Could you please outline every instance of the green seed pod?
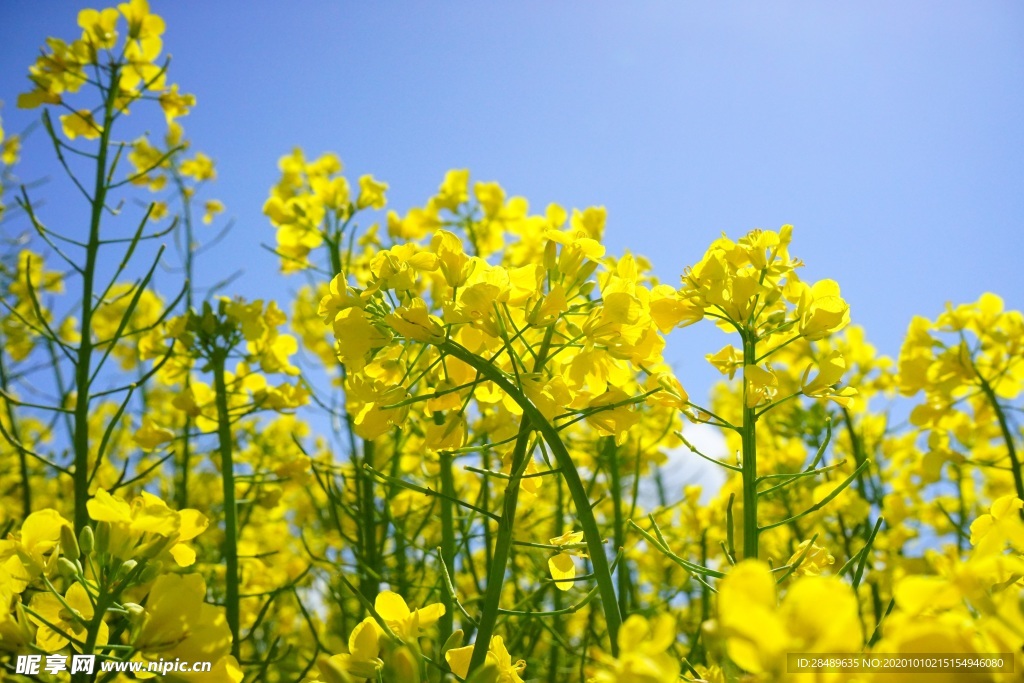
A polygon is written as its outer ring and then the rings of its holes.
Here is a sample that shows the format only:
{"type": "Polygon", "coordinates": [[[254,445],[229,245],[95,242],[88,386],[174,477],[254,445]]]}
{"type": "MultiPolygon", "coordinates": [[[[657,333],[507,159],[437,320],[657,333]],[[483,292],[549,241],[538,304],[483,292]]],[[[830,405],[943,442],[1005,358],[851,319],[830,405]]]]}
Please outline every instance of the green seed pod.
{"type": "Polygon", "coordinates": [[[461,629],[457,629],[450,635],[441,648],[441,652],[442,658],[447,651],[460,647],[462,645],[464,638],[464,631],[461,629]]]}
{"type": "Polygon", "coordinates": [[[595,272],[599,264],[595,261],[588,260],[580,266],[579,270],[576,277],[577,281],[581,280],[585,281],[589,279],[591,275],[595,272]]]}

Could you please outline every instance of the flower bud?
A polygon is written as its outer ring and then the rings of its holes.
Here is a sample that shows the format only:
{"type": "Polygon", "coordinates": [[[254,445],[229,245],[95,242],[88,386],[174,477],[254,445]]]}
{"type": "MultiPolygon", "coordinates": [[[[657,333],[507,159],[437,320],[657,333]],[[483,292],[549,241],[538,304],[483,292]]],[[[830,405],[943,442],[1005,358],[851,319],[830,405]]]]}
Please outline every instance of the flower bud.
{"type": "Polygon", "coordinates": [[[136,552],[137,556],[144,559],[150,559],[156,557],[173,545],[174,540],[163,536],[155,535],[149,542],[137,547],[136,552]]]}
{"type": "Polygon", "coordinates": [[[130,619],[134,622],[140,622],[145,617],[146,613],[145,609],[137,603],[128,602],[123,604],[124,609],[128,612],[129,619],[130,619]]]}
{"type": "Polygon", "coordinates": [[[548,272],[552,272],[556,270],[558,261],[557,254],[557,243],[552,240],[548,240],[545,246],[544,259],[544,264],[545,268],[548,272]]]}
{"type": "Polygon", "coordinates": [[[60,576],[66,580],[71,581],[79,574],[79,568],[76,563],[70,560],[66,557],[60,557],[57,562],[57,570],[60,576]]]}
{"type": "Polygon", "coordinates": [[[95,536],[95,548],[99,553],[104,554],[109,551],[110,535],[110,527],[108,522],[99,522],[96,527],[95,536]]]}
{"type": "Polygon", "coordinates": [[[576,281],[588,281],[591,276],[596,270],[599,265],[597,261],[587,260],[580,267],[576,277],[576,281]]]}
{"type": "Polygon", "coordinates": [[[499,672],[497,666],[492,662],[487,662],[468,679],[466,683],[497,683],[499,679],[499,672]]]}
{"type": "Polygon", "coordinates": [[[127,578],[135,569],[138,565],[137,561],[133,559],[129,559],[122,564],[118,572],[118,576],[123,579],[127,578]]]}
{"type": "Polygon", "coordinates": [[[93,551],[95,544],[95,538],[93,530],[91,526],[86,525],[82,529],[79,535],[78,543],[82,553],[89,554],[93,551]]]}
{"type": "Polygon", "coordinates": [[[160,574],[162,570],[162,562],[155,560],[148,563],[139,575],[139,583],[144,584],[148,583],[156,579],[160,574]]]}
{"type": "Polygon", "coordinates": [[[60,526],[60,544],[62,553],[64,557],[71,561],[77,560],[81,554],[79,544],[75,536],[73,529],[69,526],[60,526]]]}
{"type": "Polygon", "coordinates": [[[403,683],[420,683],[419,667],[413,654],[408,646],[403,646],[393,652],[389,658],[383,672],[385,680],[392,680],[403,681],[403,683]]]}

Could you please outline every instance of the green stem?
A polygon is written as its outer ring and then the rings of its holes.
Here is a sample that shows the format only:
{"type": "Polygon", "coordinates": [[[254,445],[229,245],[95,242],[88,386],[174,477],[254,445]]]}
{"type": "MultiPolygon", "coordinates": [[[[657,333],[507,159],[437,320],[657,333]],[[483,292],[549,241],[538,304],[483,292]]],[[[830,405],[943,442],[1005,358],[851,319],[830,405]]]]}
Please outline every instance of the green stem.
{"type": "MultiPolygon", "coordinates": [[[[381,576],[380,553],[377,542],[377,515],[373,476],[369,473],[375,468],[375,445],[372,440],[362,439],[362,466],[355,466],[355,473],[357,497],[356,507],[360,515],[359,538],[361,552],[365,561],[359,563],[360,571],[360,593],[371,603],[375,600],[379,590],[379,577],[381,576]]],[[[333,275],[338,276],[343,275],[343,267],[341,259],[341,247],[345,225],[339,227],[328,226],[324,236],[333,275]]],[[[354,447],[355,443],[352,433],[353,427],[350,416],[348,416],[348,426],[350,442],[353,447],[350,456],[355,464],[358,455],[354,447]]],[[[347,371],[342,363],[340,370],[343,380],[347,371]]]]}
{"type": "MultiPolygon", "coordinates": [[[[194,232],[192,214],[192,200],[183,179],[178,173],[174,173],[173,178],[182,202],[183,224],[185,236],[183,248],[186,285],[184,311],[191,311],[193,307],[194,289],[194,263],[195,257],[194,232]]],[[[191,467],[191,441],[192,417],[186,413],[182,436],[182,449],[179,467],[179,481],[175,490],[178,509],[187,508],[189,504],[189,479],[191,467]]],[[[190,388],[192,378],[191,373],[186,373],[184,380],[185,392],[190,388]]]]}
{"type": "MultiPolygon", "coordinates": [[[[844,407],[842,412],[851,444],[851,450],[855,463],[858,467],[867,458],[862,440],[855,428],[852,415],[849,409],[844,407]]],[[[881,506],[881,501],[878,495],[878,489],[869,472],[867,477],[862,476],[857,480],[858,488],[863,499],[874,505],[881,506]],[[867,483],[871,483],[870,491],[867,483]]]]}
{"type": "Polygon", "coordinates": [[[226,567],[226,617],[232,636],[232,656],[239,657],[240,610],[239,595],[238,553],[237,549],[238,529],[233,460],[233,448],[225,378],[226,351],[216,350],[212,358],[218,418],[218,434],[222,473],[224,508],[225,530],[224,554],[226,567]]]}
{"type": "MultiPolygon", "coordinates": [[[[551,532],[553,537],[557,537],[563,533],[564,517],[564,498],[560,479],[556,479],[555,485],[557,490],[554,520],[551,532]]],[[[548,661],[548,683],[556,683],[560,666],[560,656],[563,651],[561,647],[550,647],[548,661]]],[[[552,610],[556,612],[562,609],[562,591],[555,589],[552,595],[552,610]]],[[[559,627],[559,621],[555,622],[555,628],[559,627]]]]}
{"type": "Polygon", "coordinates": [[[365,561],[361,563],[360,580],[360,590],[363,596],[371,602],[375,601],[379,588],[379,579],[382,570],[377,541],[377,513],[374,489],[374,481],[369,472],[375,466],[375,442],[368,439],[362,439],[363,467],[360,472],[359,483],[360,490],[359,505],[361,529],[362,552],[365,561]]]}
{"type": "MultiPolygon", "coordinates": [[[[743,406],[743,420],[741,429],[742,445],[743,520],[744,541],[743,555],[745,559],[757,559],[759,530],[757,518],[757,499],[756,428],[757,415],[755,407],[748,407],[749,384],[744,377],[742,394],[743,406]]],[[[753,331],[742,333],[743,341],[744,367],[756,364],[756,342],[753,331]]]]}
{"type": "Polygon", "coordinates": [[[513,452],[511,466],[512,476],[506,487],[503,504],[503,512],[499,521],[493,557],[488,570],[487,585],[474,648],[471,659],[469,671],[472,672],[484,664],[499,613],[501,594],[507,566],[514,540],[514,525],[521,485],[521,476],[517,476],[524,468],[525,461],[528,456],[527,448],[532,431],[529,419],[524,415],[520,425],[517,441],[513,452]]]}
{"type": "MultiPolygon", "coordinates": [[[[618,457],[618,447],[613,437],[605,437],[603,446],[610,472],[611,482],[610,493],[613,499],[614,531],[614,539],[616,550],[620,552],[625,552],[625,526],[622,505],[622,497],[620,463],[618,457]]],[[[628,601],[630,594],[630,572],[624,558],[616,570],[619,612],[624,615],[628,613],[628,601]]]]}
{"type": "MultiPolygon", "coordinates": [[[[394,550],[395,572],[394,582],[398,589],[397,592],[401,595],[406,595],[410,585],[408,573],[407,544],[407,537],[408,533],[405,528],[405,521],[403,517],[403,524],[400,530],[398,520],[393,517],[393,511],[390,506],[385,509],[389,512],[387,522],[393,526],[395,546],[394,550]]],[[[391,476],[393,481],[397,481],[401,474],[399,457],[391,457],[391,476]]],[[[386,492],[387,500],[394,500],[395,484],[386,492]]],[[[396,436],[393,452],[397,454],[400,450],[400,444],[396,436]]]]}
{"type": "MultiPolygon", "coordinates": [[[[980,385],[996,415],[1007,449],[1017,497],[1024,500],[1024,473],[1022,473],[1021,464],[1017,454],[1012,432],[1005,415],[989,382],[978,374],[980,385]]],[[[1024,509],[1019,511],[1020,515],[1024,520],[1024,509]]]]}
{"type": "Polygon", "coordinates": [[[76,368],[73,447],[74,455],[74,523],[76,534],[87,524],[88,514],[86,505],[89,494],[89,414],[91,365],[93,346],[91,331],[95,275],[100,243],[100,227],[108,189],[107,168],[108,149],[119,80],[116,68],[112,74],[104,105],[104,115],[97,156],[95,181],[85,262],[82,270],[83,284],[80,321],[81,341],[77,351],[76,368]]]}
{"type": "Polygon", "coordinates": [[[447,353],[468,364],[507,393],[522,409],[534,429],[538,431],[551,449],[576,508],[576,513],[587,544],[594,574],[598,585],[610,641],[609,646],[613,656],[619,654],[617,637],[621,622],[621,615],[618,609],[615,589],[608,560],[603,547],[603,541],[585,488],[575,464],[560,437],[559,433],[545,418],[541,412],[510,379],[498,368],[452,340],[447,340],[438,346],[442,353],[447,353]]]}
{"type": "MultiPolygon", "coordinates": [[[[440,480],[443,497],[441,501],[441,558],[444,565],[454,572],[456,545],[454,523],[454,505],[452,500],[455,496],[454,478],[452,469],[454,456],[447,452],[441,452],[439,456],[440,462],[440,480]]],[[[453,597],[447,590],[442,590],[441,594],[445,612],[439,621],[439,642],[446,642],[453,631],[454,625],[454,611],[455,607],[453,597]]]]}
{"type": "MultiPolygon", "coordinates": [[[[13,443],[19,455],[19,473],[22,484],[21,496],[22,500],[23,518],[27,518],[32,513],[32,504],[31,485],[28,464],[28,455],[24,448],[19,446],[22,442],[13,404],[13,402],[4,400],[13,443]]],[[[8,380],[2,354],[0,354],[0,386],[6,394],[8,390],[8,380]]],[[[2,338],[0,338],[0,348],[4,348],[2,344],[2,338]]]]}
{"type": "MultiPolygon", "coordinates": [[[[108,608],[115,598],[104,590],[98,599],[94,609],[94,614],[93,618],[89,624],[87,634],[82,653],[88,655],[95,655],[95,649],[98,638],[100,626],[103,622],[108,608]]],[[[77,672],[73,679],[73,683],[87,683],[90,679],[95,680],[95,676],[84,672],[77,672]]]]}

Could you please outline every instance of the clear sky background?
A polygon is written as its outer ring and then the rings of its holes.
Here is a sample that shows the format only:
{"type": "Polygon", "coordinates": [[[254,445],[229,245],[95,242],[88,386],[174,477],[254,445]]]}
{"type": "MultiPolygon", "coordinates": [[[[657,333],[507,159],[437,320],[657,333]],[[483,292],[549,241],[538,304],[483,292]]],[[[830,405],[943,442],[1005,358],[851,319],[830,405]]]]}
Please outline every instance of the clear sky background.
{"type": "MultiPolygon", "coordinates": [[[[431,196],[448,168],[470,168],[475,179],[500,181],[510,193],[525,196],[537,212],[554,200],[568,207],[607,206],[606,240],[612,253],[628,248],[651,258],[659,275],[672,284],[722,231],[735,238],[755,227],[797,226],[792,252],[805,261],[804,279],[834,278],[879,349],[893,355],[913,314],[936,315],[947,302],[974,301],[984,290],[1000,293],[1012,309],[1024,306],[1021,263],[1024,252],[1024,4],[1017,2],[627,2],[215,2],[151,0],[153,10],[166,18],[165,50],[173,56],[170,79],[197,96],[198,106],[183,122],[195,148],[215,158],[220,176],[213,190],[238,223],[231,237],[199,265],[206,283],[245,268],[233,290],[252,296],[286,296],[299,282],[278,277],[276,257],[258,248],[275,237],[260,208],[277,176],[277,157],[300,145],[311,156],[330,149],[341,155],[350,178],[369,172],[391,184],[390,205],[401,212],[431,196]]],[[[9,132],[19,131],[39,113],[18,111],[13,101],[28,85],[25,73],[46,36],[76,37],[76,11],[91,3],[3,0],[0,5],[0,113],[9,132]]],[[[668,356],[698,397],[713,377],[702,358],[727,342],[721,332],[689,329],[673,333],[668,356]]],[[[58,174],[42,134],[30,138],[19,174],[24,181],[58,174]]],[[[60,217],[62,198],[49,195],[49,210],[60,217]]]]}

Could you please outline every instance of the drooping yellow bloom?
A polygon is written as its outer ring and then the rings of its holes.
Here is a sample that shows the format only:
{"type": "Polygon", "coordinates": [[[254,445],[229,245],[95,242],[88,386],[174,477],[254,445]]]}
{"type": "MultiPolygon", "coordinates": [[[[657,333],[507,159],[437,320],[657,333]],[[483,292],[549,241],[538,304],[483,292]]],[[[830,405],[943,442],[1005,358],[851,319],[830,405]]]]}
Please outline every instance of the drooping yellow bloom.
{"type": "Polygon", "coordinates": [[[84,67],[91,62],[94,55],[88,44],[80,40],[69,43],[52,37],[46,40],[48,50],[41,55],[30,69],[29,77],[34,86],[33,90],[19,95],[17,103],[20,108],[35,108],[45,104],[54,104],[62,102],[62,93],[77,93],[87,81],[84,67]]]}
{"type": "MultiPolygon", "coordinates": [[[[492,636],[484,664],[491,664],[497,669],[498,675],[495,683],[524,683],[521,674],[525,671],[526,663],[523,659],[513,662],[501,636],[492,636]]],[[[454,673],[462,678],[467,677],[474,647],[470,645],[451,649],[445,653],[445,658],[454,673]]]]}
{"type": "Polygon", "coordinates": [[[99,11],[92,9],[82,9],[78,15],[78,26],[83,29],[82,39],[94,48],[107,49],[111,48],[115,45],[117,38],[116,26],[119,16],[118,11],[110,7],[99,11]]]}
{"type": "Polygon", "coordinates": [[[970,526],[970,541],[975,547],[975,553],[980,556],[1002,553],[1008,545],[1020,552],[1024,552],[1024,525],[1019,512],[1024,506],[1024,501],[1011,494],[997,499],[992,503],[989,513],[979,516],[970,526]]]}
{"type": "Polygon", "coordinates": [[[427,343],[438,344],[445,340],[445,332],[442,320],[430,314],[424,301],[416,296],[409,305],[400,307],[386,317],[385,321],[396,331],[408,339],[427,343]]]}
{"type": "Polygon", "coordinates": [[[550,574],[555,581],[555,586],[560,590],[567,591],[573,588],[576,571],[575,565],[571,555],[566,552],[561,552],[548,559],[548,565],[550,574]]]}
{"type": "MultiPolygon", "coordinates": [[[[555,581],[555,585],[559,590],[568,591],[575,585],[576,567],[569,551],[563,550],[557,554],[549,558],[548,565],[551,576],[555,581]]],[[[550,538],[549,543],[560,547],[577,544],[583,540],[584,532],[568,532],[556,538],[550,538]]]]}
{"type": "Polygon", "coordinates": [[[326,683],[344,683],[352,678],[361,681],[376,677],[376,672],[382,668],[383,662],[380,658],[381,640],[387,637],[373,618],[368,616],[352,630],[348,640],[349,652],[322,659],[318,665],[321,676],[326,683]]]}
{"type": "Polygon", "coordinates": [[[162,46],[162,41],[161,37],[165,29],[165,24],[162,18],[151,13],[147,0],[130,0],[130,2],[118,4],[118,9],[125,18],[128,24],[128,38],[133,41],[138,41],[142,53],[150,56],[151,61],[159,53],[162,46]]]}
{"type": "Polygon", "coordinates": [[[847,369],[847,363],[841,352],[837,350],[833,350],[825,357],[818,361],[819,372],[814,379],[810,381],[809,376],[813,366],[809,366],[803,374],[801,391],[807,396],[829,399],[843,407],[849,407],[857,393],[853,387],[838,388],[839,383],[847,369]]]}
{"type": "Polygon", "coordinates": [[[744,370],[744,379],[746,383],[746,407],[750,408],[773,401],[778,392],[778,379],[771,370],[755,365],[745,365],[744,370]]]}
{"type": "Polygon", "coordinates": [[[0,163],[7,166],[12,166],[18,162],[21,146],[21,138],[17,135],[10,135],[5,138],[2,126],[0,126],[0,163]]]}
{"type": "Polygon", "coordinates": [[[630,395],[620,388],[609,388],[606,392],[590,400],[587,406],[588,411],[586,418],[587,422],[596,429],[599,434],[613,436],[620,445],[625,441],[631,427],[639,422],[641,417],[633,405],[629,404],[630,395]]]}
{"type": "Polygon", "coordinates": [[[87,110],[80,110],[72,114],[61,115],[60,118],[63,132],[69,139],[73,140],[79,137],[87,139],[97,139],[102,133],[102,128],[94,119],[91,112],[87,110]]]}
{"type": "Polygon", "coordinates": [[[134,433],[133,440],[144,450],[151,451],[174,439],[174,433],[169,430],[159,427],[148,417],[143,419],[143,424],[141,428],[134,433]]]}
{"type": "Polygon", "coordinates": [[[816,282],[812,287],[803,283],[796,316],[800,319],[799,330],[802,335],[810,340],[820,339],[828,335],[839,331],[849,324],[849,306],[840,296],[839,286],[835,281],[826,279],[816,282]]]}
{"type": "Polygon", "coordinates": [[[8,581],[16,594],[25,590],[31,580],[43,571],[49,571],[57,560],[62,528],[71,528],[71,524],[54,509],[43,509],[30,514],[22,524],[19,535],[0,540],[0,567],[4,568],[8,574],[8,581]]]}
{"type": "Polygon", "coordinates": [[[381,591],[375,601],[375,609],[391,630],[400,638],[407,641],[415,640],[421,635],[421,631],[434,625],[445,612],[445,607],[440,603],[431,604],[416,610],[411,611],[403,597],[391,591],[381,591]]]}
{"type": "Polygon", "coordinates": [[[212,180],[216,178],[216,171],[212,159],[201,152],[196,154],[193,158],[184,160],[180,166],[180,172],[184,175],[192,178],[197,181],[212,180]]]}
{"type": "Polygon", "coordinates": [[[743,366],[743,357],[742,353],[732,345],[727,345],[714,354],[708,354],[706,357],[709,363],[730,379],[732,379],[736,371],[743,366]]]}
{"type": "Polygon", "coordinates": [[[813,543],[809,540],[805,540],[798,545],[796,550],[786,563],[792,565],[799,561],[800,565],[794,570],[794,574],[800,576],[808,575],[815,576],[820,575],[824,569],[834,564],[835,559],[825,547],[813,543]]]}
{"type": "Polygon", "coordinates": [[[464,445],[467,435],[467,424],[464,416],[456,410],[445,415],[436,412],[433,420],[425,425],[424,447],[433,451],[450,451],[458,449],[464,445]]]}
{"type": "Polygon", "coordinates": [[[144,492],[129,503],[100,489],[87,504],[89,515],[94,521],[110,523],[109,552],[122,559],[127,559],[138,556],[151,557],[167,549],[179,566],[189,566],[195,562],[196,552],[186,544],[205,530],[209,523],[208,519],[197,510],[191,509],[176,511],[168,507],[164,501],[154,495],[144,492]]]}
{"type": "Polygon", "coordinates": [[[196,100],[194,95],[185,93],[179,93],[177,84],[172,84],[167,90],[160,94],[158,99],[168,124],[172,123],[174,119],[188,114],[191,108],[195,106],[196,100]]]}
{"type": "Polygon", "coordinates": [[[435,198],[435,204],[437,208],[455,212],[458,207],[469,199],[468,183],[470,174],[468,169],[452,169],[447,172],[435,198]]]}
{"type": "Polygon", "coordinates": [[[213,221],[215,216],[221,213],[225,210],[224,204],[221,201],[214,199],[205,202],[204,207],[204,213],[201,221],[208,226],[213,221]]]}

